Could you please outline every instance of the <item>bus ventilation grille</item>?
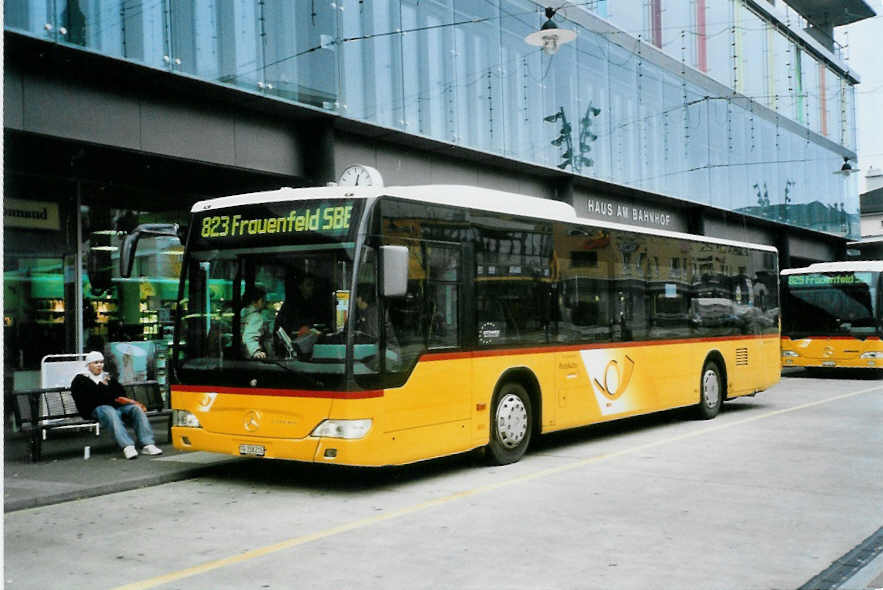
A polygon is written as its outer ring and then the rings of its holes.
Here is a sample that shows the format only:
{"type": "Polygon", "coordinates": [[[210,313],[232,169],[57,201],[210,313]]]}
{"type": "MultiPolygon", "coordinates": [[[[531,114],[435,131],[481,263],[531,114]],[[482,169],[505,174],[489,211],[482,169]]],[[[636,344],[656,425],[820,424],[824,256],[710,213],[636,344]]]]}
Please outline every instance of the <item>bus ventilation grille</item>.
{"type": "Polygon", "coordinates": [[[749,363],[748,350],[747,348],[739,348],[735,350],[736,354],[736,366],[748,366],[749,363]]]}

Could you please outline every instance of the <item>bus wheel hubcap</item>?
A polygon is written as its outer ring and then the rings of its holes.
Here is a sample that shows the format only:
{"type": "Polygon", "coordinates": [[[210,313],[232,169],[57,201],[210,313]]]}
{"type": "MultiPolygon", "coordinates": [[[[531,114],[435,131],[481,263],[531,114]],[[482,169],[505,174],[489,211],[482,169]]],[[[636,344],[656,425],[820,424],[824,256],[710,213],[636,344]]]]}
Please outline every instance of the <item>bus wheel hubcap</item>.
{"type": "Polygon", "coordinates": [[[708,370],[704,373],[703,380],[703,390],[705,402],[708,408],[712,408],[717,405],[720,397],[720,387],[718,378],[716,372],[712,370],[708,370]]]}
{"type": "Polygon", "coordinates": [[[528,422],[526,407],[520,398],[513,394],[506,394],[500,401],[497,407],[496,416],[497,431],[501,442],[506,448],[513,448],[519,445],[526,435],[528,422]]]}

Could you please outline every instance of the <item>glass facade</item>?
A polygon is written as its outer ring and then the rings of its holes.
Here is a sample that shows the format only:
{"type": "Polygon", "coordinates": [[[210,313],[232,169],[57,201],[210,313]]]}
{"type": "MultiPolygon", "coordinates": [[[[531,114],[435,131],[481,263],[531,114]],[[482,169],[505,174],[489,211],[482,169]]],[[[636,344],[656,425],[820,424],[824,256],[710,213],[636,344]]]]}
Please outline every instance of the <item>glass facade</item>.
{"type": "MultiPolygon", "coordinates": [[[[752,9],[744,0],[611,0],[587,3],[581,10],[589,10],[625,31],[627,36],[591,31],[556,14],[559,25],[578,30],[578,38],[551,57],[525,44],[524,37],[544,22],[542,7],[527,0],[359,0],[292,2],[284,0],[208,0],[197,2],[170,0],[9,0],[4,6],[6,29],[285,100],[411,133],[592,177],[853,238],[858,238],[858,183],[849,177],[832,174],[842,163],[842,153],[819,139],[820,135],[850,151],[855,149],[853,83],[826,65],[799,41],[752,9]],[[684,65],[698,70],[750,99],[715,95],[689,81],[684,65]],[[675,60],[672,68],[662,68],[642,54],[652,44],[675,60]],[[616,41],[630,36],[641,39],[636,51],[623,48],[616,41]]],[[[795,27],[805,24],[788,6],[776,8],[782,21],[795,27]]]]}

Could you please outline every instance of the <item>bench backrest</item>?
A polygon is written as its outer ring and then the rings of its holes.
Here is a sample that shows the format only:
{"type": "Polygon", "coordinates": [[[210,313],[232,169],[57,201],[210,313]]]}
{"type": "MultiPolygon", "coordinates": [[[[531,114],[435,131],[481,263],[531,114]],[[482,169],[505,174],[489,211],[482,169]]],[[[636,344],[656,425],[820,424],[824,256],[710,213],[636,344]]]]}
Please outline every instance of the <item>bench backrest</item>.
{"type": "Polygon", "coordinates": [[[41,378],[40,387],[45,389],[48,388],[69,388],[74,377],[85,369],[85,354],[56,354],[44,356],[41,361],[41,378]]]}
{"type": "Polygon", "coordinates": [[[162,396],[160,384],[154,380],[127,384],[123,386],[127,396],[144,404],[148,411],[154,411],[166,409],[165,401],[162,396]]]}
{"type": "MultiPolygon", "coordinates": [[[[48,426],[74,419],[81,420],[69,387],[46,389],[14,393],[15,400],[13,408],[19,425],[36,423],[41,426],[48,426]],[[36,396],[37,400],[37,413],[34,417],[30,400],[36,396]]],[[[165,402],[162,396],[160,385],[157,381],[144,381],[128,384],[123,386],[126,396],[144,404],[148,411],[160,411],[165,410],[165,402]]]]}
{"type": "Polygon", "coordinates": [[[36,423],[40,425],[46,425],[69,419],[80,418],[72,396],[68,388],[50,388],[34,391],[14,393],[15,400],[13,408],[19,425],[36,423]],[[36,395],[36,416],[33,415],[31,401],[36,395]]]}
{"type": "Polygon", "coordinates": [[[80,418],[75,402],[69,389],[59,391],[45,391],[41,397],[40,404],[40,414],[41,422],[51,422],[55,420],[73,418],[80,418]]]}

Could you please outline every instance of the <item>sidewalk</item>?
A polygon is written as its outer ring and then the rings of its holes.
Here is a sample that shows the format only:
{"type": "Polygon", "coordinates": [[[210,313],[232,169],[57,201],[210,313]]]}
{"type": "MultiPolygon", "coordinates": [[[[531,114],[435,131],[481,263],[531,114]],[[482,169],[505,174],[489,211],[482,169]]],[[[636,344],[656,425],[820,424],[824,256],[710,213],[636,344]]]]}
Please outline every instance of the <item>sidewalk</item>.
{"type": "Polygon", "coordinates": [[[231,456],[200,452],[181,452],[172,447],[168,438],[165,419],[153,424],[158,446],[164,451],[163,455],[155,457],[141,456],[133,460],[126,460],[109,436],[94,437],[86,433],[60,435],[43,442],[43,459],[38,463],[29,463],[27,457],[28,439],[19,433],[4,432],[4,512],[8,512],[161,484],[195,477],[240,459],[231,456]],[[84,460],[84,445],[89,445],[91,457],[84,460]]]}

